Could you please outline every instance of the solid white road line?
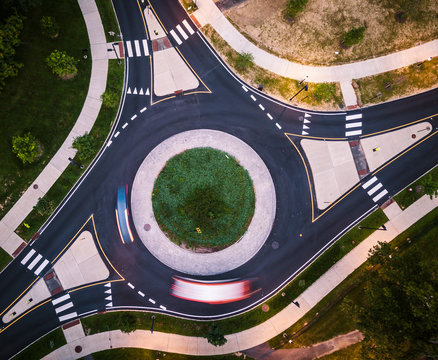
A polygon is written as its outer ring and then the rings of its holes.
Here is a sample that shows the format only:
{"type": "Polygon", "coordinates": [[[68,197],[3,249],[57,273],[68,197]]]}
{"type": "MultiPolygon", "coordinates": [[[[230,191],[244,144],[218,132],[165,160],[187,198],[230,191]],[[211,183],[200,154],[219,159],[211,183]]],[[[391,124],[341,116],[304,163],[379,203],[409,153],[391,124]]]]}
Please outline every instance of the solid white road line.
{"type": "Polygon", "coordinates": [[[121,132],[117,131],[114,136],[116,139],[119,135],[120,133],[121,132]]]}
{"type": "Polygon", "coordinates": [[[372,199],[375,203],[376,202],[388,193],[388,192],[386,189],[384,190],[377,195],[372,199]]]}
{"type": "Polygon", "coordinates": [[[271,114],[267,113],[267,117],[271,120],[273,120],[273,118],[271,114]]]}
{"type": "Polygon", "coordinates": [[[57,308],[55,308],[55,311],[57,314],[66,310],[72,307],[73,307],[73,303],[72,302],[68,302],[70,303],[67,303],[57,308]]]}
{"type": "Polygon", "coordinates": [[[143,39],[142,42],[145,56],[149,56],[149,51],[148,44],[146,39],[143,39]]]}
{"type": "Polygon", "coordinates": [[[39,275],[44,268],[46,267],[49,262],[46,258],[41,265],[36,269],[34,273],[37,275],[39,275]]]}
{"type": "Polygon", "coordinates": [[[380,183],[379,183],[376,185],[367,192],[369,196],[373,195],[376,192],[381,188],[384,186],[380,183]]]}
{"type": "Polygon", "coordinates": [[[141,56],[140,44],[138,40],[134,40],[134,41],[136,56],[139,57],[141,56]]]}
{"type": "Polygon", "coordinates": [[[141,109],[140,112],[141,113],[142,113],[148,109],[145,107],[141,109]]]}
{"type": "Polygon", "coordinates": [[[33,261],[29,264],[28,269],[31,270],[32,270],[42,257],[42,255],[40,254],[38,254],[33,261]]]}
{"type": "Polygon", "coordinates": [[[66,300],[70,298],[70,295],[68,294],[66,294],[56,299],[52,300],[52,304],[55,305],[66,300]]]}
{"type": "Polygon", "coordinates": [[[191,35],[195,34],[194,33],[194,30],[192,28],[186,20],[183,20],[182,22],[183,24],[190,34],[191,35]]]}
{"type": "Polygon", "coordinates": [[[133,57],[133,52],[131,44],[131,41],[127,41],[125,42],[126,46],[128,55],[128,57],[133,57]]]}
{"type": "Polygon", "coordinates": [[[33,250],[32,248],[26,256],[25,256],[21,262],[22,265],[25,265],[30,258],[32,257],[35,252],[34,248],[33,250]]]}
{"type": "Polygon", "coordinates": [[[180,25],[177,25],[176,27],[177,29],[184,39],[185,40],[189,39],[188,38],[187,34],[184,31],[180,25]]]}
{"type": "Polygon", "coordinates": [[[348,136],[360,135],[362,134],[362,130],[356,130],[354,131],[345,132],[347,133],[345,134],[348,138],[348,136]]]}
{"type": "Polygon", "coordinates": [[[346,121],[357,119],[358,119],[362,118],[362,114],[360,112],[359,114],[349,115],[346,116],[346,121]]]}
{"type": "Polygon", "coordinates": [[[148,299],[150,303],[151,302],[153,304],[157,303],[156,302],[156,301],[150,298],[148,299]]]}
{"type": "Polygon", "coordinates": [[[373,177],[361,186],[365,189],[366,189],[375,182],[377,181],[377,177],[375,176],[373,177]]]}
{"type": "Polygon", "coordinates": [[[132,116],[131,119],[132,120],[136,119],[137,117],[136,113],[135,115],[132,116]]]}
{"type": "Polygon", "coordinates": [[[265,109],[263,105],[261,104],[258,105],[261,110],[264,111],[265,109]]]}
{"type": "Polygon", "coordinates": [[[128,125],[127,121],[122,127],[124,130],[128,125]]]}
{"type": "Polygon", "coordinates": [[[135,288],[133,284],[132,286],[132,284],[128,282],[127,286],[128,285],[131,289],[134,289],[135,288]]]}
{"type": "Polygon", "coordinates": [[[182,42],[178,36],[175,32],[176,31],[172,30],[170,32],[173,37],[178,44],[179,45],[183,44],[182,43],[182,42]]]}
{"type": "Polygon", "coordinates": [[[256,98],[252,95],[250,96],[253,101],[256,101],[256,98]]]}
{"type": "Polygon", "coordinates": [[[146,295],[142,292],[140,291],[139,291],[138,290],[138,294],[143,297],[146,295]]]}
{"type": "Polygon", "coordinates": [[[348,128],[360,127],[362,126],[362,122],[356,122],[354,123],[346,123],[345,127],[348,128]]]}
{"type": "Polygon", "coordinates": [[[60,322],[62,322],[69,319],[76,317],[77,317],[77,313],[75,312],[71,313],[70,313],[66,315],[62,316],[59,317],[60,322]]]}

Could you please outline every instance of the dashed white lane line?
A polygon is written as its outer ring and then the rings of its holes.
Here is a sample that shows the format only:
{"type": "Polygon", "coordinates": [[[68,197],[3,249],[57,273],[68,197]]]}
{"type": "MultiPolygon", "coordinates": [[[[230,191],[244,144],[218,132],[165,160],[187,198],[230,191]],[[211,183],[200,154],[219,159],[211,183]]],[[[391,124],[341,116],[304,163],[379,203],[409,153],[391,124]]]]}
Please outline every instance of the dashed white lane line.
{"type": "Polygon", "coordinates": [[[168,310],[167,309],[165,306],[161,305],[160,304],[160,308],[164,310],[168,310]]]}
{"type": "Polygon", "coordinates": [[[187,34],[185,32],[180,25],[177,25],[176,27],[179,32],[184,39],[185,40],[189,39],[188,38],[187,34]]]}
{"type": "Polygon", "coordinates": [[[138,40],[134,40],[135,49],[136,53],[136,56],[139,57],[141,56],[140,44],[138,40]]]}
{"type": "Polygon", "coordinates": [[[143,39],[142,42],[145,55],[145,56],[149,56],[149,51],[148,44],[146,39],[143,39]]]}
{"type": "Polygon", "coordinates": [[[32,248],[27,255],[22,259],[21,264],[24,265],[28,262],[28,260],[32,257],[35,252],[34,248],[33,250],[32,248]]]}
{"type": "Polygon", "coordinates": [[[62,322],[66,320],[68,320],[72,318],[77,317],[77,313],[75,312],[71,313],[70,313],[66,315],[62,316],[59,317],[60,322],[62,322]]]}
{"type": "Polygon", "coordinates": [[[131,44],[131,41],[126,41],[125,43],[127,48],[128,56],[129,57],[133,57],[133,52],[131,44]]]}
{"type": "Polygon", "coordinates": [[[357,119],[358,119],[362,118],[362,114],[360,112],[359,114],[349,115],[346,116],[346,121],[357,119]]]}
{"type": "Polygon", "coordinates": [[[366,189],[375,182],[377,181],[377,177],[375,176],[373,177],[361,186],[365,189],[366,189]]]}
{"type": "Polygon", "coordinates": [[[146,295],[142,292],[140,291],[139,291],[138,290],[138,294],[143,297],[146,295]]]}
{"type": "Polygon", "coordinates": [[[362,122],[355,122],[353,123],[346,123],[345,126],[347,128],[361,127],[362,126],[362,122]]]}
{"type": "Polygon", "coordinates": [[[148,299],[150,303],[151,302],[153,304],[157,303],[156,302],[156,301],[150,298],[148,299]]]}
{"type": "Polygon", "coordinates": [[[52,300],[52,304],[55,305],[68,299],[70,299],[70,295],[68,294],[66,294],[56,299],[52,300]]]}
{"type": "Polygon", "coordinates": [[[31,270],[32,270],[42,257],[42,255],[40,254],[38,254],[33,261],[29,264],[28,269],[31,270]]]}
{"type": "Polygon", "coordinates": [[[127,121],[122,127],[124,130],[128,125],[127,121]]]}
{"type": "Polygon", "coordinates": [[[245,92],[248,92],[248,88],[246,88],[243,84],[242,87],[245,92]]]}
{"type": "Polygon", "coordinates": [[[256,98],[252,95],[250,96],[253,101],[256,101],[256,98]]]}
{"type": "Polygon", "coordinates": [[[195,34],[194,33],[194,31],[187,21],[188,20],[183,20],[182,22],[183,24],[190,34],[191,35],[195,34]]]}
{"type": "Polygon", "coordinates": [[[128,285],[131,289],[134,289],[135,288],[133,284],[132,286],[132,284],[128,282],[127,286],[128,285]]]}
{"type": "Polygon", "coordinates": [[[110,140],[107,145],[108,148],[112,143],[112,141],[110,140]]]}
{"type": "Polygon", "coordinates": [[[271,114],[267,113],[267,117],[271,120],[273,120],[273,118],[271,114]]]}
{"type": "Polygon", "coordinates": [[[178,44],[179,45],[183,44],[182,43],[182,42],[174,30],[171,30],[170,32],[173,37],[178,44]]]}
{"type": "Polygon", "coordinates": [[[261,104],[258,105],[261,110],[264,111],[265,109],[263,105],[261,104]]]}
{"type": "Polygon", "coordinates": [[[276,124],[277,128],[280,129],[281,129],[281,127],[277,122],[276,124]]]}
{"type": "Polygon", "coordinates": [[[57,308],[55,308],[55,311],[57,314],[66,310],[72,307],[73,307],[73,303],[72,302],[68,302],[70,303],[67,303],[57,308]]]}
{"type": "Polygon", "coordinates": [[[40,266],[36,269],[34,273],[36,274],[34,275],[39,275],[42,271],[47,265],[50,262],[46,259],[45,259],[40,266]]]}
{"type": "Polygon", "coordinates": [[[114,136],[116,139],[119,135],[120,133],[121,132],[117,131],[114,136]]]}
{"type": "Polygon", "coordinates": [[[145,107],[141,109],[140,112],[141,113],[142,113],[148,109],[145,107]]]}
{"type": "Polygon", "coordinates": [[[362,130],[356,130],[354,131],[345,132],[347,133],[345,134],[348,138],[348,136],[360,135],[362,134],[362,130]]]}
{"type": "Polygon", "coordinates": [[[376,192],[381,188],[384,186],[380,183],[379,183],[376,185],[367,192],[369,196],[373,195],[376,192]]]}
{"type": "Polygon", "coordinates": [[[375,203],[376,202],[381,199],[381,198],[387,194],[388,194],[388,192],[386,189],[384,190],[377,195],[372,199],[375,203]]]}
{"type": "Polygon", "coordinates": [[[136,114],[132,116],[131,119],[132,120],[133,120],[138,117],[137,116],[136,114]]]}

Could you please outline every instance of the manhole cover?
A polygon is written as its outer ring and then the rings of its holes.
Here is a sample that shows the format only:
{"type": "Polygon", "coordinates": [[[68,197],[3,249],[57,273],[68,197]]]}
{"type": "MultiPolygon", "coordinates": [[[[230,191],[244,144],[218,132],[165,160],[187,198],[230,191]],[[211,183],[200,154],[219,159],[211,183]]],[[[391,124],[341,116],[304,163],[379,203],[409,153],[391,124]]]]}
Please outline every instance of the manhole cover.
{"type": "Polygon", "coordinates": [[[412,134],[412,138],[415,139],[416,138],[416,134],[412,134]]]}
{"type": "Polygon", "coordinates": [[[76,353],[80,353],[82,351],[82,347],[78,345],[78,346],[75,347],[75,351],[76,353]]]}
{"type": "Polygon", "coordinates": [[[151,228],[150,224],[146,224],[145,223],[144,228],[145,231],[149,231],[151,228]]]}
{"type": "Polygon", "coordinates": [[[265,312],[269,311],[269,306],[267,304],[263,304],[262,307],[262,311],[265,312]]]}
{"type": "Polygon", "coordinates": [[[38,189],[38,185],[36,184],[34,184],[33,187],[34,189],[38,189]]]}
{"type": "Polygon", "coordinates": [[[276,250],[279,248],[279,243],[277,241],[273,241],[272,243],[272,247],[275,251],[276,250]]]}

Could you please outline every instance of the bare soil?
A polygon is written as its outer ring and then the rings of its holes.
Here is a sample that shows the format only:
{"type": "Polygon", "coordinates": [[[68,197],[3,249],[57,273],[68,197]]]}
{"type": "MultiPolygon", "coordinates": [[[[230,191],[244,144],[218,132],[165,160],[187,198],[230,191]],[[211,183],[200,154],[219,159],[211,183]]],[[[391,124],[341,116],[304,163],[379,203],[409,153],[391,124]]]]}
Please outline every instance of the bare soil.
{"type": "Polygon", "coordinates": [[[282,13],[286,6],[288,0],[247,0],[223,10],[224,15],[250,40],[262,48],[272,53],[293,61],[309,64],[318,64],[323,65],[344,63],[366,59],[405,49],[429,41],[438,37],[438,0],[426,0],[416,1],[406,13],[406,22],[397,21],[397,17],[400,12],[402,0],[309,0],[304,11],[292,22],[285,19],[282,13]],[[348,49],[342,49],[340,45],[341,35],[354,27],[366,26],[365,36],[362,42],[348,49]]]}

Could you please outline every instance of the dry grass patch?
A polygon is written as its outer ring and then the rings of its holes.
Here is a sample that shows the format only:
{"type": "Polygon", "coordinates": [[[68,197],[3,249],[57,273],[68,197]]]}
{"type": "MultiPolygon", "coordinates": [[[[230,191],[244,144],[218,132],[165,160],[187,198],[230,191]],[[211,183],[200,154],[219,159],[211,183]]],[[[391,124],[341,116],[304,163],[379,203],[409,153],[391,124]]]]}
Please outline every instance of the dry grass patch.
{"type": "Polygon", "coordinates": [[[434,0],[428,0],[416,1],[414,5],[408,6],[405,0],[309,0],[303,12],[297,15],[293,22],[286,20],[283,14],[289,0],[273,0],[268,2],[264,0],[248,0],[223,12],[245,36],[260,47],[272,53],[291,60],[303,63],[320,64],[338,64],[370,58],[411,47],[421,42],[425,42],[438,37],[438,2],[434,0]],[[353,28],[362,26],[366,28],[363,40],[358,44],[348,49],[341,49],[340,42],[343,34],[353,28]],[[400,18],[396,19],[401,9],[405,10],[406,22],[400,22],[400,18]]]}
{"type": "Polygon", "coordinates": [[[387,72],[377,75],[363,78],[356,80],[358,87],[356,92],[364,105],[383,102],[411,95],[436,87],[438,80],[438,56],[429,61],[426,61],[392,71],[387,72]]]}
{"type": "MultiPolygon", "coordinates": [[[[269,95],[282,101],[286,102],[302,88],[304,84],[299,84],[299,81],[277,75],[254,64],[250,65],[243,69],[239,67],[239,53],[234,50],[209,24],[202,28],[203,32],[217,51],[234,71],[239,74],[242,79],[249,84],[255,87],[263,83],[263,91],[269,95]]],[[[293,104],[301,107],[322,110],[339,110],[339,105],[343,100],[340,88],[339,83],[322,83],[318,84],[312,83],[308,83],[308,92],[303,91],[293,99],[293,104]]]]}

